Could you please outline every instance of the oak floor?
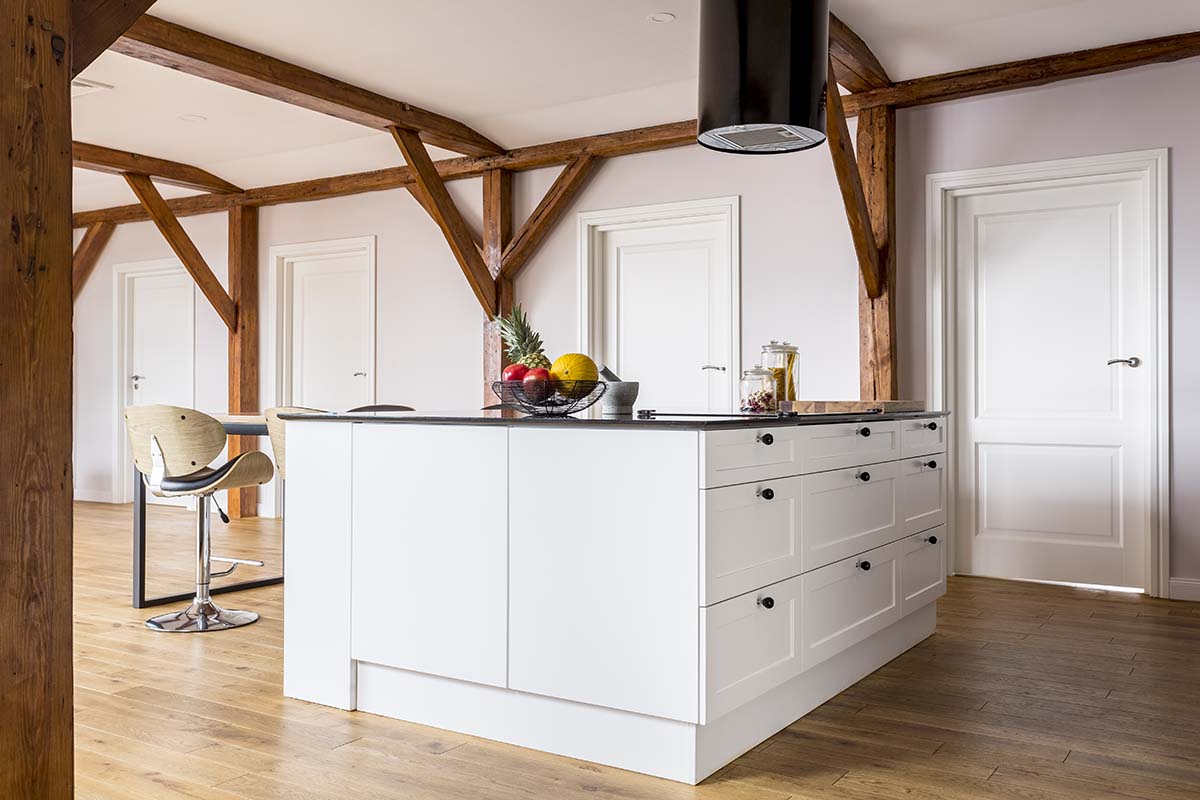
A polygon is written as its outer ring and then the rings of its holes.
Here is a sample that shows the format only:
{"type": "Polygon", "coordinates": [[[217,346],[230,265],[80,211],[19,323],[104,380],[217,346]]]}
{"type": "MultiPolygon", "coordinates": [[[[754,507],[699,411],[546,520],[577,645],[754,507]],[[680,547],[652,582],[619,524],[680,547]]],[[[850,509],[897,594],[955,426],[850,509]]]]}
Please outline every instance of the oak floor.
{"type": "MultiPolygon", "coordinates": [[[[782,800],[896,800],[987,798],[1014,800],[1200,798],[1200,606],[1113,593],[957,577],[940,603],[937,633],[695,788],[362,713],[350,714],[281,698],[282,587],[222,595],[223,605],[260,611],[262,621],[245,629],[201,636],[155,635],[141,627],[145,612],[129,607],[129,507],[78,503],[75,534],[76,797],[145,800],[357,800],[361,798],[566,798],[782,800]]],[[[180,548],[158,554],[185,584],[190,573],[190,515],[152,508],[154,526],[177,531],[180,548]]],[[[245,522],[229,534],[254,543],[259,523],[269,547],[272,523],[245,522]]]]}

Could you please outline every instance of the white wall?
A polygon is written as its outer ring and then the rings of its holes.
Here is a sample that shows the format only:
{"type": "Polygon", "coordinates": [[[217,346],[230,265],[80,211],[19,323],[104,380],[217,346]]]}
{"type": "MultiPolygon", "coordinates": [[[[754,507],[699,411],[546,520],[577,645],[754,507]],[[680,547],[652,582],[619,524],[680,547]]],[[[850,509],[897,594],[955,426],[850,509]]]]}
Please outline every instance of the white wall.
{"type": "MultiPolygon", "coordinates": [[[[551,355],[577,349],[577,252],[575,212],[738,194],[742,197],[742,312],[744,364],[756,363],[761,345],[771,339],[789,339],[801,346],[802,392],[806,397],[855,398],[858,391],[857,275],[849,234],[827,149],[774,157],[741,157],[712,153],[697,146],[606,161],[517,281],[517,297],[540,329],[551,355]]],[[[261,397],[264,408],[275,404],[273,305],[269,296],[268,253],[272,245],[369,235],[378,236],[377,382],[379,402],[407,403],[423,410],[477,408],[482,398],[482,312],[436,226],[404,189],[314,202],[262,208],[260,217],[261,397]]],[[[114,264],[172,257],[168,246],[150,222],[120,225],[75,305],[75,474],[77,497],[107,501],[113,494],[113,438],[118,434],[114,356],[114,264]]],[[[196,407],[217,411],[226,409],[226,333],[222,322],[201,295],[197,299],[196,407]]],[[[220,280],[226,277],[227,228],[225,214],[183,218],[184,226],[220,280]]],[[[527,217],[557,175],[558,168],[518,174],[514,186],[517,225],[527,217]]],[[[451,182],[451,192],[467,220],[476,223],[481,215],[481,182],[472,180],[451,182]]],[[[273,504],[271,490],[263,492],[263,505],[273,504]]]]}
{"type": "Polygon", "coordinates": [[[926,384],[925,341],[925,176],[930,173],[1162,147],[1170,147],[1172,358],[1172,471],[1171,556],[1173,577],[1200,577],[1200,453],[1200,415],[1192,413],[1200,385],[1200,317],[1192,310],[1200,300],[1200,273],[1195,263],[1200,247],[1200,228],[1195,223],[1200,207],[1200,105],[1188,101],[1200,79],[1200,59],[1055,84],[1050,86],[900,111],[898,122],[899,241],[898,326],[901,396],[923,398],[926,384]]]}

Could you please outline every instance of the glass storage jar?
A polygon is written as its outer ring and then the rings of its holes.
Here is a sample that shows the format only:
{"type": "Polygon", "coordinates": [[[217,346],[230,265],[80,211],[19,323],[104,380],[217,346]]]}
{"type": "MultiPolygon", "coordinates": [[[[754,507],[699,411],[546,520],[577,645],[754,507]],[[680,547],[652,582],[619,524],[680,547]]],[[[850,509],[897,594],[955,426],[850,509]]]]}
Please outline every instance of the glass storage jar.
{"type": "Polygon", "coordinates": [[[794,401],[798,399],[798,381],[799,375],[798,348],[786,341],[781,343],[773,340],[762,348],[762,366],[774,374],[777,401],[794,401]]]}
{"type": "Polygon", "coordinates": [[[741,412],[750,414],[767,413],[776,413],[777,409],[775,376],[772,371],[757,365],[744,371],[740,383],[741,412]]]}

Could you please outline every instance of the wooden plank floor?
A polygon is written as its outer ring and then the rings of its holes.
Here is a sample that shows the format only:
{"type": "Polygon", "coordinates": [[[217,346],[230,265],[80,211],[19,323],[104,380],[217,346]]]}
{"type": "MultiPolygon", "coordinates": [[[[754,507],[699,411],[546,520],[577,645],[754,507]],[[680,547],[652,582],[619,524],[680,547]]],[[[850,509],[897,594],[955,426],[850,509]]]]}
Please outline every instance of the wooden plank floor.
{"type": "MultiPolygon", "coordinates": [[[[281,698],[282,587],[221,596],[225,606],[258,610],[264,619],[249,628],[201,636],[155,635],[141,627],[145,613],[128,607],[128,507],[80,503],[76,510],[75,577],[77,796],[83,798],[238,800],[347,800],[351,798],[616,798],[634,800],[705,798],[716,800],[990,798],[1014,800],[1200,798],[1200,604],[1159,601],[1129,595],[968,578],[952,579],[950,593],[939,603],[939,632],[695,788],[361,713],[350,714],[281,698]]],[[[187,580],[190,516],[153,509],[157,526],[177,526],[181,545],[170,568],[187,580]]],[[[247,522],[237,532],[252,542],[256,523],[247,522]]]]}

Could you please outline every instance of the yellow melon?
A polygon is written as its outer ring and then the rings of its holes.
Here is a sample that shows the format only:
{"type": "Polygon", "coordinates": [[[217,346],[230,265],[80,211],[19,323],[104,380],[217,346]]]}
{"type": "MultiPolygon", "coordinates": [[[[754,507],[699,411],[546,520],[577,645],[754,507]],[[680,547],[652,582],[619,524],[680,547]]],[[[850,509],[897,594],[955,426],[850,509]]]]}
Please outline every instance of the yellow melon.
{"type": "Polygon", "coordinates": [[[550,373],[553,380],[560,385],[559,391],[569,396],[579,398],[591,392],[599,378],[598,369],[594,361],[585,355],[577,353],[570,353],[559,357],[551,366],[550,373]],[[561,383],[567,381],[574,381],[570,389],[565,389],[561,383]]]}

